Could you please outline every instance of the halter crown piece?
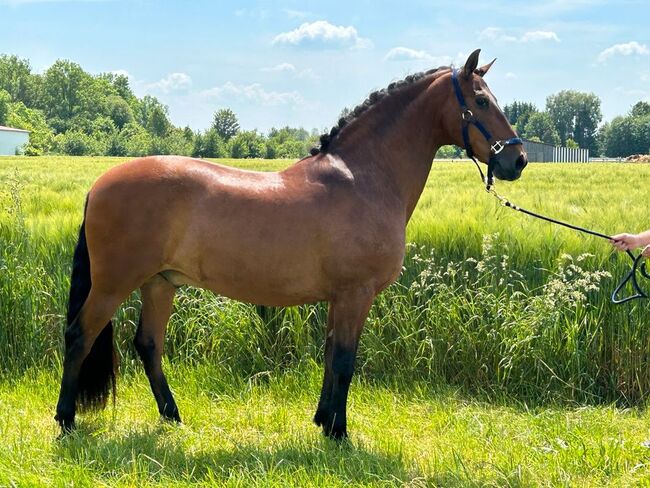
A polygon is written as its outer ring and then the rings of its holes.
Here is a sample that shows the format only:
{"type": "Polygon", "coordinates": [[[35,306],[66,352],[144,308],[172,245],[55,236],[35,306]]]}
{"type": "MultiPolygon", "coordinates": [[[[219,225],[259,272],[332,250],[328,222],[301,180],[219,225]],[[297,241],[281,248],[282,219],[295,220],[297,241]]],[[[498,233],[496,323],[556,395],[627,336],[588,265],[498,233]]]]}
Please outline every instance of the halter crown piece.
{"type": "Polygon", "coordinates": [[[494,140],[491,134],[479,120],[474,115],[472,111],[468,108],[461,90],[460,83],[458,77],[458,69],[452,70],[452,78],[455,94],[461,108],[462,130],[463,143],[468,157],[475,163],[489,192],[494,182],[493,173],[494,166],[496,162],[495,156],[501,152],[506,147],[512,145],[522,144],[522,139],[518,137],[514,137],[506,140],[494,140]],[[490,145],[490,157],[488,162],[487,179],[484,175],[475,157],[469,138],[469,124],[473,124],[483,135],[490,145]]]}

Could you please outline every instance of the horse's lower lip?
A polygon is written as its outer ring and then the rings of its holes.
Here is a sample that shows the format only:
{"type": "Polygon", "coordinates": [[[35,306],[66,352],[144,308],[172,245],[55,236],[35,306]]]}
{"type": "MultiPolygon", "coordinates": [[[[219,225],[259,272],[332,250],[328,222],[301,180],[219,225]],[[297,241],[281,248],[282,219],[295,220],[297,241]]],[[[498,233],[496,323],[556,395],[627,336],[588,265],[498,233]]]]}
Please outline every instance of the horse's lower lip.
{"type": "Polygon", "coordinates": [[[504,173],[500,171],[495,170],[494,175],[498,180],[514,181],[520,178],[521,176],[521,171],[516,171],[504,173]]]}

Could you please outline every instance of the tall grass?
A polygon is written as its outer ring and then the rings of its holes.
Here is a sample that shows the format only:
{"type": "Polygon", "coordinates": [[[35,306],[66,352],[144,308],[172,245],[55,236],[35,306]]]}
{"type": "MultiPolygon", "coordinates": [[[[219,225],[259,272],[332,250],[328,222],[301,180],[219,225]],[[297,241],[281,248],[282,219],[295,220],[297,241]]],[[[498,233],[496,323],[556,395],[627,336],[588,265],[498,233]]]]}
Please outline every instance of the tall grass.
{"type": "MultiPolygon", "coordinates": [[[[408,230],[409,245],[401,279],[377,298],[362,338],[358,370],[369,380],[384,382],[426,381],[436,384],[451,384],[490,395],[511,394],[532,402],[552,400],[583,402],[617,401],[630,405],[643,400],[650,387],[650,333],[643,320],[648,308],[644,301],[616,307],[607,301],[615,280],[629,266],[625,257],[612,254],[607,244],[541,223],[501,207],[482,191],[474,169],[466,164],[436,163],[408,230]]],[[[0,371],[7,377],[33,367],[58,367],[61,359],[61,343],[72,250],[86,191],[97,176],[120,160],[80,158],[0,159],[0,180],[2,187],[0,223],[0,371]]],[[[241,377],[263,377],[266,372],[301,369],[321,360],[326,314],[325,304],[281,309],[261,309],[219,297],[205,291],[187,288],[179,291],[167,333],[166,350],[169,360],[193,364],[211,364],[241,377]]],[[[642,204],[643,191],[630,186],[628,181],[650,172],[648,167],[604,164],[568,165],[531,165],[520,182],[499,186],[518,204],[609,233],[637,228],[646,212],[642,204]]],[[[118,312],[117,342],[124,371],[136,361],[131,343],[139,309],[137,292],[118,312]]],[[[279,169],[288,162],[228,161],[251,168],[279,169]]]]}

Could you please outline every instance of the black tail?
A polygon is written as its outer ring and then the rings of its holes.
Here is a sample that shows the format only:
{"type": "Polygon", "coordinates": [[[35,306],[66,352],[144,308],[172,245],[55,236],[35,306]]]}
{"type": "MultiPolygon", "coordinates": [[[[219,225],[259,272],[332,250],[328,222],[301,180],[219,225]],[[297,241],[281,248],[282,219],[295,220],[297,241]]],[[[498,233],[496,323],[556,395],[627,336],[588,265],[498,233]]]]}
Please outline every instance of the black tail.
{"type": "MultiPolygon", "coordinates": [[[[79,375],[77,395],[77,406],[78,410],[99,409],[105,407],[108,397],[112,393],[114,403],[116,391],[115,376],[116,359],[113,342],[113,324],[109,321],[96,339],[89,353],[82,364],[79,375]]],[[[90,292],[91,286],[90,262],[85,232],[85,209],[84,212],[84,220],[81,225],[77,244],[74,253],[67,316],[68,330],[76,329],[76,333],[83,334],[83,324],[79,323],[79,313],[90,292]]]]}

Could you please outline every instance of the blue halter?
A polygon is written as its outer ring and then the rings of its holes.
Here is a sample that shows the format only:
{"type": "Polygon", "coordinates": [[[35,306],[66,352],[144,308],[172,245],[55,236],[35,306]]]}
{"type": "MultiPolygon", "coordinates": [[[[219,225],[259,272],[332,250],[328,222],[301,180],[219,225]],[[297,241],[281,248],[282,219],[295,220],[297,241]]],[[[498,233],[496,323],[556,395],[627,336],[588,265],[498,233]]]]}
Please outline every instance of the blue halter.
{"type": "Polygon", "coordinates": [[[522,144],[522,139],[518,137],[514,137],[506,140],[494,140],[490,133],[480,121],[476,119],[472,111],[468,108],[461,90],[460,84],[458,78],[458,70],[454,69],[452,72],[452,78],[455,94],[461,109],[463,143],[468,157],[472,159],[479,169],[488,191],[493,184],[493,169],[496,162],[495,156],[501,152],[506,147],[512,145],[522,144]],[[490,145],[490,156],[488,164],[487,180],[485,177],[474,156],[474,152],[471,145],[469,137],[469,124],[473,124],[483,135],[490,145]]]}

